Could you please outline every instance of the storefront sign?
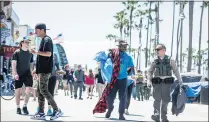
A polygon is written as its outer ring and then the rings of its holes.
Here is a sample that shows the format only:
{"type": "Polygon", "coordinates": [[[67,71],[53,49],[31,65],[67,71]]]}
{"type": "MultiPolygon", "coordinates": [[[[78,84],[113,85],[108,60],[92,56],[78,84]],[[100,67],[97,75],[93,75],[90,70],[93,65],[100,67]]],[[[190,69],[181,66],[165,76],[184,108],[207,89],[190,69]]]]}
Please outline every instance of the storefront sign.
{"type": "Polygon", "coordinates": [[[6,22],[2,21],[0,24],[0,26],[1,32],[0,30],[1,34],[1,38],[0,39],[1,43],[4,42],[6,43],[4,44],[10,44],[11,40],[12,40],[11,27],[11,22],[6,22]]]}
{"type": "Polygon", "coordinates": [[[18,47],[11,46],[1,45],[0,48],[0,56],[9,57],[11,57],[16,50],[20,48],[18,47]]]}

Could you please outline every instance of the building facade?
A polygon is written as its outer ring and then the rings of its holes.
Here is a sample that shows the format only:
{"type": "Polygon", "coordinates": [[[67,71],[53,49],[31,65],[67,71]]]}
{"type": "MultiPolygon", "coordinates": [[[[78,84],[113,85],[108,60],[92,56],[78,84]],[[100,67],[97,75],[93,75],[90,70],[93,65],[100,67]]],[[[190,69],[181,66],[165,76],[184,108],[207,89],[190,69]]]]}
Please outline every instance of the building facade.
{"type": "MultiPolygon", "coordinates": [[[[15,28],[18,28],[19,24],[19,18],[15,12],[12,8],[12,2],[10,1],[1,1],[0,4],[1,4],[0,11],[0,20],[1,18],[0,25],[1,32],[0,45],[0,51],[5,51],[3,50],[4,46],[15,46],[15,42],[14,39],[16,34],[14,34],[15,32],[15,28]]],[[[5,57],[1,56],[0,57],[0,75],[4,74],[3,73],[3,68],[9,70],[9,60],[11,60],[5,57]]]]}

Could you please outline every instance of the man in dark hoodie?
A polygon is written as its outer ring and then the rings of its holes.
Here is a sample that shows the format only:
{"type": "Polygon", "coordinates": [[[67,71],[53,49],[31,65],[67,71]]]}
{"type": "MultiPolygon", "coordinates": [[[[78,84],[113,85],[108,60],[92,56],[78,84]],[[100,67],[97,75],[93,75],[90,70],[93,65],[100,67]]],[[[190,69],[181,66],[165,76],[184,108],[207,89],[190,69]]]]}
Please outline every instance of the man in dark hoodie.
{"type": "Polygon", "coordinates": [[[73,78],[74,73],[74,69],[70,69],[70,72],[69,72],[67,85],[69,85],[71,96],[71,98],[73,98],[73,94],[74,84],[74,76],[73,78]]]}

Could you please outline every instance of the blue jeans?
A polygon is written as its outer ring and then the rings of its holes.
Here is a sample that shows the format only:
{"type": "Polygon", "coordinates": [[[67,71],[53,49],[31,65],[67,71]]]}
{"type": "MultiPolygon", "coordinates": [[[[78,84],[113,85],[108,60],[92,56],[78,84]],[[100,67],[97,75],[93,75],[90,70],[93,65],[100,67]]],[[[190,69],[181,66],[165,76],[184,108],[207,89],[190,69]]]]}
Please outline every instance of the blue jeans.
{"type": "Polygon", "coordinates": [[[125,108],[126,96],[127,80],[126,78],[124,79],[117,80],[113,88],[110,92],[107,97],[108,109],[108,111],[112,112],[112,111],[114,107],[114,105],[113,104],[116,97],[117,92],[119,92],[119,102],[120,100],[119,105],[119,114],[124,114],[125,108]]]}
{"type": "Polygon", "coordinates": [[[136,87],[134,86],[132,90],[132,95],[135,100],[136,98],[136,87]]]}

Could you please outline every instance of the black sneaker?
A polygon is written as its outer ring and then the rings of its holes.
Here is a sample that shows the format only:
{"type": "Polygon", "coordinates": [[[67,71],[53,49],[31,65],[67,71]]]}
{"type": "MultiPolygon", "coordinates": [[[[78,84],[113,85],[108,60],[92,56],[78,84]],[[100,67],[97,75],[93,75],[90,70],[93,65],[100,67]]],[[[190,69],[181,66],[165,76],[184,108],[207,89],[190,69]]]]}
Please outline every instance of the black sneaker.
{"type": "Polygon", "coordinates": [[[54,120],[58,118],[63,115],[63,113],[60,109],[58,110],[54,110],[52,117],[51,116],[50,120],[54,120]]]}
{"type": "Polygon", "coordinates": [[[84,99],[80,97],[79,100],[83,100],[84,99]]]}
{"type": "Polygon", "coordinates": [[[123,114],[120,114],[119,116],[119,120],[126,120],[123,114]]]}
{"type": "Polygon", "coordinates": [[[21,109],[19,108],[17,108],[17,114],[22,114],[21,109]]]}
{"type": "Polygon", "coordinates": [[[46,120],[46,117],[44,113],[38,112],[33,116],[32,115],[31,119],[38,120],[46,120]]]}
{"type": "Polygon", "coordinates": [[[22,108],[24,114],[26,115],[30,114],[29,113],[26,106],[24,108],[23,106],[23,110],[22,108]]]}
{"type": "Polygon", "coordinates": [[[156,122],[160,122],[160,117],[157,115],[152,115],[151,118],[153,120],[156,122]]]}

